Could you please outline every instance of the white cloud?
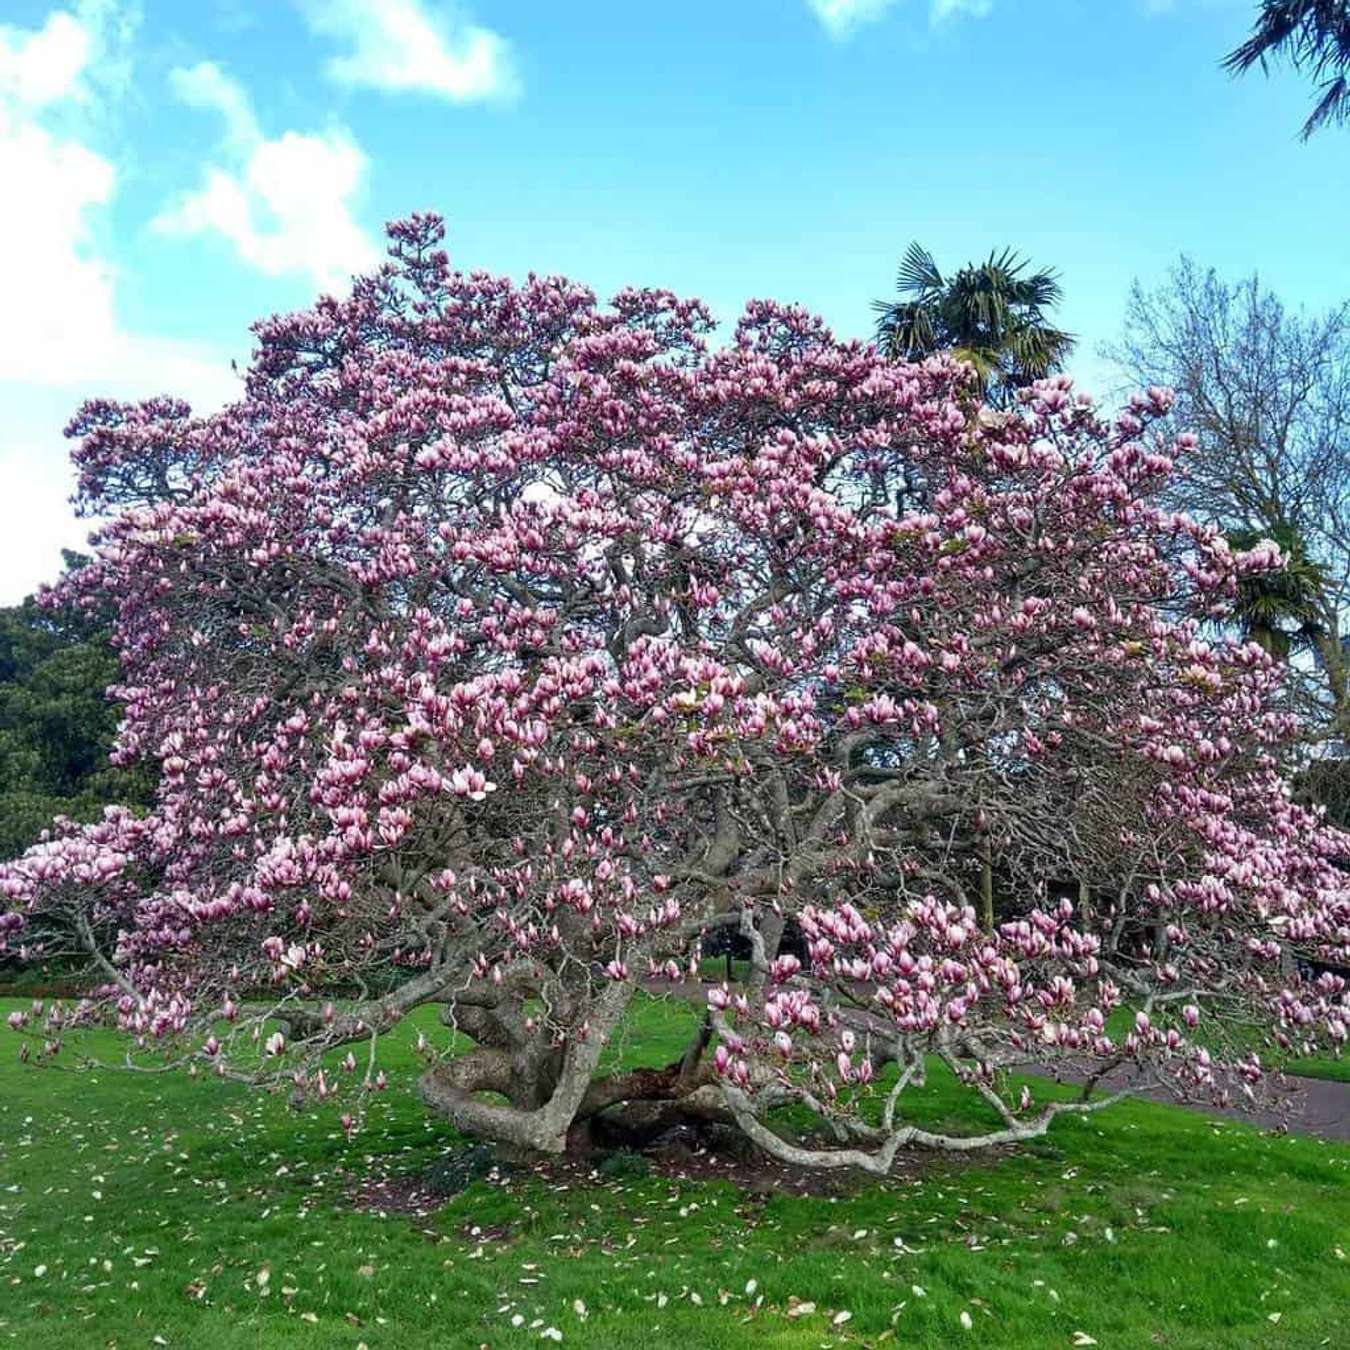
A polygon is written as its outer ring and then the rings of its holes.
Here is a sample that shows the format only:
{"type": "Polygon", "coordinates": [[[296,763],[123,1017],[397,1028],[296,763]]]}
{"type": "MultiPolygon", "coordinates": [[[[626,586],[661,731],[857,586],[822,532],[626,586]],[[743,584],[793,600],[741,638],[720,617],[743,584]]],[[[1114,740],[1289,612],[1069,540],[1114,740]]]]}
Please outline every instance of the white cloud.
{"type": "Polygon", "coordinates": [[[832,36],[842,38],[851,34],[857,27],[878,19],[894,4],[896,0],[808,0],[809,5],[832,36]]]}
{"type": "Polygon", "coordinates": [[[379,252],[352,215],[363,186],[367,165],[366,155],[343,128],[314,133],[287,131],[272,140],[262,134],[244,89],[213,63],[203,62],[191,68],[173,70],[170,82],[181,100],[195,107],[216,112],[224,122],[223,156],[229,167],[210,165],[200,186],[160,214],[152,224],[161,233],[184,236],[219,234],[230,242],[243,260],[267,275],[304,274],[326,289],[343,289],[353,274],[378,264],[379,252]]]}
{"type": "Polygon", "coordinates": [[[1166,15],[1195,10],[1216,11],[1232,10],[1249,12],[1251,8],[1251,0],[1138,0],[1138,5],[1147,15],[1166,15]]]}
{"type": "Polygon", "coordinates": [[[193,344],[132,332],[121,323],[117,308],[118,268],[99,246],[96,224],[118,190],[118,167],[89,143],[103,115],[104,98],[125,92],[130,80],[130,39],[135,13],[104,0],[85,0],[72,11],[54,10],[37,29],[0,25],[0,182],[14,187],[0,215],[0,292],[6,303],[6,322],[0,326],[0,476],[7,488],[0,498],[0,600],[15,599],[59,570],[59,547],[84,538],[65,501],[71,482],[60,428],[81,399],[95,394],[132,398],[171,391],[201,406],[222,402],[238,387],[225,357],[193,344]]]}
{"type": "Polygon", "coordinates": [[[373,88],[388,92],[421,92],[460,102],[512,97],[520,90],[508,43],[499,34],[452,12],[435,18],[419,0],[299,0],[301,11],[313,33],[345,43],[347,52],[331,59],[326,69],[333,79],[348,86],[373,88]]]}
{"type": "Polygon", "coordinates": [[[246,154],[263,138],[245,92],[239,84],[228,77],[213,63],[204,61],[191,68],[175,68],[170,75],[170,86],[182,102],[197,109],[218,112],[224,119],[227,143],[239,152],[246,154]]]}
{"type": "Polygon", "coordinates": [[[1138,0],[1139,6],[1148,15],[1168,15],[1184,10],[1200,9],[1210,11],[1238,10],[1249,11],[1251,7],[1251,0],[1138,0]]]}
{"type": "MultiPolygon", "coordinates": [[[[832,37],[841,40],[850,37],[857,28],[880,19],[896,4],[898,0],[806,0],[832,37]]],[[[973,17],[984,17],[992,8],[993,0],[929,0],[929,18],[933,25],[963,14],[973,17]]]]}
{"type": "Polygon", "coordinates": [[[219,386],[196,348],[125,331],[116,309],[117,268],[98,248],[94,222],[116,194],[118,175],[115,163],[92,147],[72,125],[95,116],[101,84],[125,67],[125,16],[102,2],[82,4],[75,13],[56,11],[35,31],[0,25],[0,182],[20,186],[0,215],[0,292],[5,298],[9,321],[0,326],[0,380],[69,387],[95,381],[117,388],[156,379],[155,393],[172,388],[171,378],[196,388],[219,386]]]}
{"type": "Polygon", "coordinates": [[[991,11],[993,0],[932,0],[930,12],[933,21],[937,22],[964,14],[974,17],[984,17],[991,11]]]}
{"type": "Polygon", "coordinates": [[[0,25],[0,97],[11,112],[18,109],[36,109],[65,98],[84,95],[79,79],[89,62],[92,43],[89,30],[69,13],[58,11],[49,16],[42,29],[27,31],[0,25]]]}

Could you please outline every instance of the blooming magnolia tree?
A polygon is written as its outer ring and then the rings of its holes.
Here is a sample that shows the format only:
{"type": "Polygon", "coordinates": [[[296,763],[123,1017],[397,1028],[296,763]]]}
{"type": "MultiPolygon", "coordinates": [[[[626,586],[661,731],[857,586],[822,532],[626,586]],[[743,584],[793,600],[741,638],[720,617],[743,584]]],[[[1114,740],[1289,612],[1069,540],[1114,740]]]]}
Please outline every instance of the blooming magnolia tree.
{"type": "Polygon", "coordinates": [[[658,291],[626,290],[605,307],[580,285],[452,272],[435,217],[392,225],[390,263],[344,298],[262,323],[243,401],[204,419],[174,401],[87,404],[72,424],[83,508],[102,517],[95,560],[63,591],[116,604],[125,714],[116,759],[152,759],[161,781],[154,810],[55,830],[0,875],[8,950],[82,952],[105,983],[87,1003],[11,1019],[40,1055],[56,1054],[69,1024],[108,1018],[173,1061],[349,1103],[374,1086],[378,1038],[426,1003],[471,1044],[466,1053],[423,1042],[422,1099],[466,1132],[550,1152],[587,1133],[692,1114],[735,1124],[769,1152],[798,1163],[886,1170],[904,1145],[963,1148],[1025,1139],[1110,1097],[1041,1103],[1005,1087],[1015,1065],[1065,1066],[1092,1085],[1120,1066],[1186,1094],[1252,1089],[1263,1073],[1252,1037],[1290,1047],[1346,1039],[1347,988],[1309,963],[1350,955],[1349,841],[1292,802],[1276,768],[1289,725],[1267,656],[1215,636],[1241,571],[1279,562],[1270,546],[1235,557],[1219,535],[1154,505],[1177,451],[1148,435],[1169,397],[1153,390],[1109,423],[1061,377],[1034,387],[1012,413],[981,408],[968,370],[946,359],[896,366],[795,308],[752,303],[727,346],[709,351],[705,307],[658,291]],[[604,1074],[600,1055],[637,992],[668,988],[707,1002],[701,1028],[678,1063],[604,1074]],[[937,1056],[993,1108],[983,1133],[945,1137],[912,1124],[905,1099],[937,1056]],[[700,943],[728,926],[750,943],[753,977],[732,988],[698,983],[700,943]],[[790,1103],[818,1113],[824,1142],[794,1143],[771,1114],[790,1103]],[[806,959],[778,951],[786,920],[800,928],[806,959]]]}

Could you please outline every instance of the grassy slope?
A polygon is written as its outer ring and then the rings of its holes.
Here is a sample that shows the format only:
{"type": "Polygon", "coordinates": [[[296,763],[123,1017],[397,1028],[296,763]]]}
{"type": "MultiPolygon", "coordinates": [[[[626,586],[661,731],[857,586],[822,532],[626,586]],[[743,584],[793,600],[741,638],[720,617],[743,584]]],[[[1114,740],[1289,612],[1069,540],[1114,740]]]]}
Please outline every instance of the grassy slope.
{"type": "Polygon", "coordinates": [[[1320,1078],[1350,1083],[1350,1058],[1342,1056],[1341,1058],[1310,1058],[1291,1060],[1287,1067],[1288,1072],[1296,1076],[1320,1078]]]}
{"type": "MultiPolygon", "coordinates": [[[[350,1144],[330,1114],[294,1115],[281,1103],[214,1080],[24,1070],[0,1040],[0,1337],[26,1347],[400,1347],[541,1346],[544,1328],[560,1329],[564,1345],[613,1348],[860,1345],[1068,1347],[1080,1331],[1104,1347],[1337,1346],[1350,1296],[1350,1149],[1305,1139],[1273,1137],[1165,1107],[1129,1103],[1084,1123],[1066,1119],[1040,1146],[970,1166],[936,1162],[920,1177],[837,1197],[746,1196],[723,1183],[681,1183],[660,1179],[554,1186],[532,1178],[475,1185],[426,1220],[354,1211],[344,1178],[380,1167],[415,1172],[439,1156],[448,1139],[410,1097],[412,1024],[384,1053],[393,1083],[350,1144]],[[814,1315],[788,1318],[789,1299],[815,1302],[814,1315]]],[[[629,1062],[660,1062],[682,1042],[684,1011],[644,1004],[617,1051],[629,1062]]],[[[928,1121],[972,1117],[950,1081],[937,1080],[918,1107],[928,1121]]]]}

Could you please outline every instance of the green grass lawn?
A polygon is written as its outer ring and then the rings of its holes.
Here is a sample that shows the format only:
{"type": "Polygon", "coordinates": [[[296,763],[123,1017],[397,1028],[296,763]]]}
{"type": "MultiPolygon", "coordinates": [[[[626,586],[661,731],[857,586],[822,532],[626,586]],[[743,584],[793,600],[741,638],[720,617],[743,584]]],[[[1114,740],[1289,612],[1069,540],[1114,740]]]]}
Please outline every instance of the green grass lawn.
{"type": "Polygon", "coordinates": [[[1350,1058],[1343,1056],[1339,1058],[1322,1057],[1293,1059],[1285,1066],[1288,1072],[1296,1076],[1320,1078],[1350,1083],[1350,1058]]]}
{"type": "MultiPolygon", "coordinates": [[[[426,1218],[359,1210],[351,1201],[351,1178],[377,1171],[420,1173],[458,1143],[411,1095],[415,1026],[441,1034],[431,1017],[418,1018],[383,1051],[392,1087],[377,1099],[363,1132],[346,1141],[332,1112],[296,1115],[282,1102],[213,1079],[35,1070],[17,1064],[13,1041],[0,1041],[0,1340],[27,1347],[414,1347],[514,1347],[560,1343],[579,1347],[896,1346],[1308,1347],[1346,1345],[1345,1311],[1350,1305],[1350,1147],[1279,1136],[1153,1104],[1127,1104],[1086,1121],[1064,1119],[1041,1145],[977,1162],[931,1161],[885,1185],[846,1182],[841,1193],[807,1196],[738,1191],[725,1182],[520,1175],[476,1183],[426,1218]]],[[[661,1062],[681,1044],[690,1010],[643,1002],[613,1052],[627,1063],[661,1062]]],[[[915,1109],[928,1122],[980,1118],[951,1081],[936,1075],[915,1109]]]]}

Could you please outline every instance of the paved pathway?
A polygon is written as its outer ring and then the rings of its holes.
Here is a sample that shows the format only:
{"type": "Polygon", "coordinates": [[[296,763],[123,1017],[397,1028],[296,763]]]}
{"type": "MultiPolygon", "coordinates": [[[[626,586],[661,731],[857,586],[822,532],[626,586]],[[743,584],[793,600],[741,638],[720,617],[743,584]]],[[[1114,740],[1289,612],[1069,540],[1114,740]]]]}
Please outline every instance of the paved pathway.
{"type": "MultiPolygon", "coordinates": [[[[1271,1106],[1260,1106],[1247,1109],[1221,1107],[1210,1104],[1177,1103],[1165,1090],[1154,1088],[1140,1092],[1141,1097],[1209,1115],[1244,1122],[1259,1128],[1276,1129],[1284,1126],[1291,1132],[1342,1141],[1350,1141],[1350,1083],[1327,1079],[1290,1076],[1285,1080],[1288,1085],[1284,1110],[1271,1106]]],[[[1117,1088],[1129,1083],[1128,1070],[1116,1075],[1109,1075],[1102,1083],[1102,1089],[1117,1088]]],[[[1075,1078],[1074,1074],[1043,1069],[1041,1076],[1072,1082],[1075,1078]]]]}
{"type": "Polygon", "coordinates": [[[1338,1140],[1350,1140],[1350,1083],[1326,1079],[1300,1078],[1295,1080],[1299,1086],[1303,1100],[1303,1113],[1293,1126],[1298,1131],[1338,1140]]]}

